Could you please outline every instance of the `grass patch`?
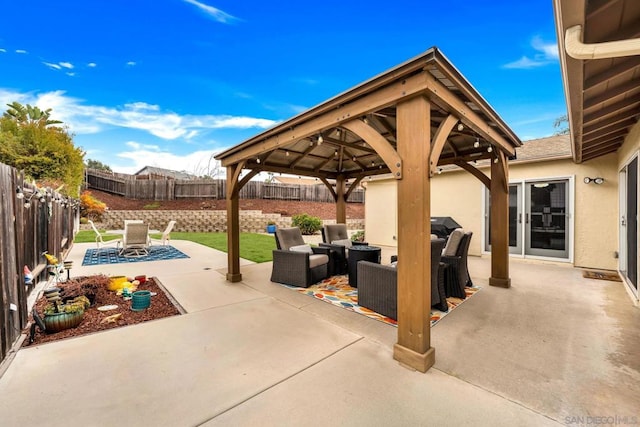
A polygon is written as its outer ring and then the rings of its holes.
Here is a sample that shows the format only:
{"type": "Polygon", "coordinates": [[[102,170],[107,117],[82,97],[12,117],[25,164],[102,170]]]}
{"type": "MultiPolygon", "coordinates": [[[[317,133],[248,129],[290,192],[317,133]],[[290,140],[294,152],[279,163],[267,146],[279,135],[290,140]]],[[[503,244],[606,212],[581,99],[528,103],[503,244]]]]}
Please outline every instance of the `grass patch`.
{"type": "Polygon", "coordinates": [[[160,202],[156,201],[152,202],[143,206],[143,209],[147,210],[151,210],[158,209],[161,207],[160,202]]]}
{"type": "MultiPolygon", "coordinates": [[[[240,257],[257,263],[268,262],[272,261],[272,250],[276,249],[274,235],[247,233],[240,233],[240,257]]],[[[171,240],[186,240],[195,242],[220,251],[227,252],[227,233],[181,232],[171,232],[171,240]]],[[[77,243],[91,243],[95,242],[95,233],[91,230],[82,230],[77,233],[74,242],[77,243]]],[[[107,235],[103,234],[103,239],[106,241],[120,238],[116,235],[107,235]]],[[[162,234],[151,234],[151,237],[159,239],[162,234]]]]}

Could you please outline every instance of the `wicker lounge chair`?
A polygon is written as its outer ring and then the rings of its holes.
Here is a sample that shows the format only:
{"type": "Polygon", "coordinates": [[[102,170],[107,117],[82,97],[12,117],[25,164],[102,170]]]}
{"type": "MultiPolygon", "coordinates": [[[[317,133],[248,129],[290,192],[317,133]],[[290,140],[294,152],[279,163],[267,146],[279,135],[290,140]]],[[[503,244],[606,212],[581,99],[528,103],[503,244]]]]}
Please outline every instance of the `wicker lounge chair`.
{"type": "Polygon", "coordinates": [[[271,281],[288,285],[302,287],[307,287],[324,279],[329,276],[329,256],[330,250],[326,248],[312,247],[304,243],[300,229],[296,227],[292,228],[280,228],[274,233],[277,249],[273,251],[273,260],[271,281]]]}
{"type": "MultiPolygon", "coordinates": [[[[397,319],[397,268],[389,265],[383,265],[361,260],[358,264],[358,304],[363,307],[368,308],[378,313],[393,319],[397,319]]],[[[445,239],[432,239],[431,244],[431,296],[432,306],[442,311],[448,311],[448,306],[446,301],[443,265],[440,261],[442,249],[445,243],[445,239]]]]}
{"type": "Polygon", "coordinates": [[[348,249],[353,245],[369,245],[365,242],[358,242],[350,240],[347,229],[346,224],[327,224],[321,229],[323,242],[319,244],[319,246],[331,249],[331,274],[346,274],[348,270],[348,249]]]}
{"type": "Polygon", "coordinates": [[[468,265],[467,260],[469,247],[473,232],[468,232],[463,234],[452,256],[450,252],[445,252],[442,257],[442,262],[448,265],[445,279],[447,296],[450,296],[464,299],[466,296],[465,287],[469,287],[473,286],[468,270],[468,265]]]}

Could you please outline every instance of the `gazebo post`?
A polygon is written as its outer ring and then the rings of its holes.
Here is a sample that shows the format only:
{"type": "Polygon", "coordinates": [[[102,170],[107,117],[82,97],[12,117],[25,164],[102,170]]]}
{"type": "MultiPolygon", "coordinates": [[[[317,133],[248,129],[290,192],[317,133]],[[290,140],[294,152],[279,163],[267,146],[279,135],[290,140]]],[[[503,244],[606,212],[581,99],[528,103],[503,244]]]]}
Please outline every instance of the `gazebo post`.
{"type": "Polygon", "coordinates": [[[345,182],[344,175],[339,174],[336,179],[336,194],[337,198],[336,203],[336,223],[342,223],[346,224],[346,210],[345,187],[345,182]]]}
{"type": "Polygon", "coordinates": [[[398,153],[403,163],[402,177],[398,182],[398,341],[395,345],[393,357],[401,363],[422,372],[426,372],[435,362],[435,351],[430,344],[431,268],[430,215],[430,176],[429,171],[430,149],[430,101],[423,97],[416,97],[397,104],[397,141],[398,153]]]}
{"type": "Polygon", "coordinates": [[[490,212],[491,216],[491,276],[488,283],[492,286],[510,288],[509,266],[509,238],[508,234],[509,214],[509,199],[508,170],[507,159],[503,152],[498,150],[497,156],[498,162],[491,162],[491,182],[490,186],[491,200],[490,212]]]}
{"type": "Polygon", "coordinates": [[[239,192],[238,187],[239,175],[242,168],[240,164],[227,166],[227,183],[226,194],[227,216],[227,240],[228,254],[227,258],[228,264],[228,271],[226,275],[226,279],[231,282],[238,282],[242,280],[242,276],[240,272],[239,238],[240,234],[239,221],[239,192]]]}

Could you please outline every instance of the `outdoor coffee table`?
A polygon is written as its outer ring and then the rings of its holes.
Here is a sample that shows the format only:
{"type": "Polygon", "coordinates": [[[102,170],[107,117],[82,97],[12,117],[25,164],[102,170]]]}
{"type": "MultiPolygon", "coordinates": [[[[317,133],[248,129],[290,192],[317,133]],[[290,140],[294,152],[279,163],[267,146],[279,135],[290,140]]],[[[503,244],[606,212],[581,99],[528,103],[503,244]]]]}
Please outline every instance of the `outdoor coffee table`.
{"type": "Polygon", "coordinates": [[[380,264],[381,254],[381,248],[379,247],[363,245],[349,247],[348,260],[348,267],[349,285],[352,287],[357,287],[357,262],[364,260],[380,264]]]}

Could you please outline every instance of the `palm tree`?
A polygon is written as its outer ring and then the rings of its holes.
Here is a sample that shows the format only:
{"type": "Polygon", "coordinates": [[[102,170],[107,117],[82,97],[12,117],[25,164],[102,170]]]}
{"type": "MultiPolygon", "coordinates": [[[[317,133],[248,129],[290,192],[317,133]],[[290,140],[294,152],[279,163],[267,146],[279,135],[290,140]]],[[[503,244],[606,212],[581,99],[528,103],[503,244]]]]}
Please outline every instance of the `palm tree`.
{"type": "Polygon", "coordinates": [[[64,123],[60,121],[49,119],[52,109],[42,110],[36,106],[35,107],[28,104],[25,106],[16,101],[12,103],[6,105],[10,108],[4,113],[5,117],[11,118],[19,123],[32,123],[46,126],[64,123]]]}

